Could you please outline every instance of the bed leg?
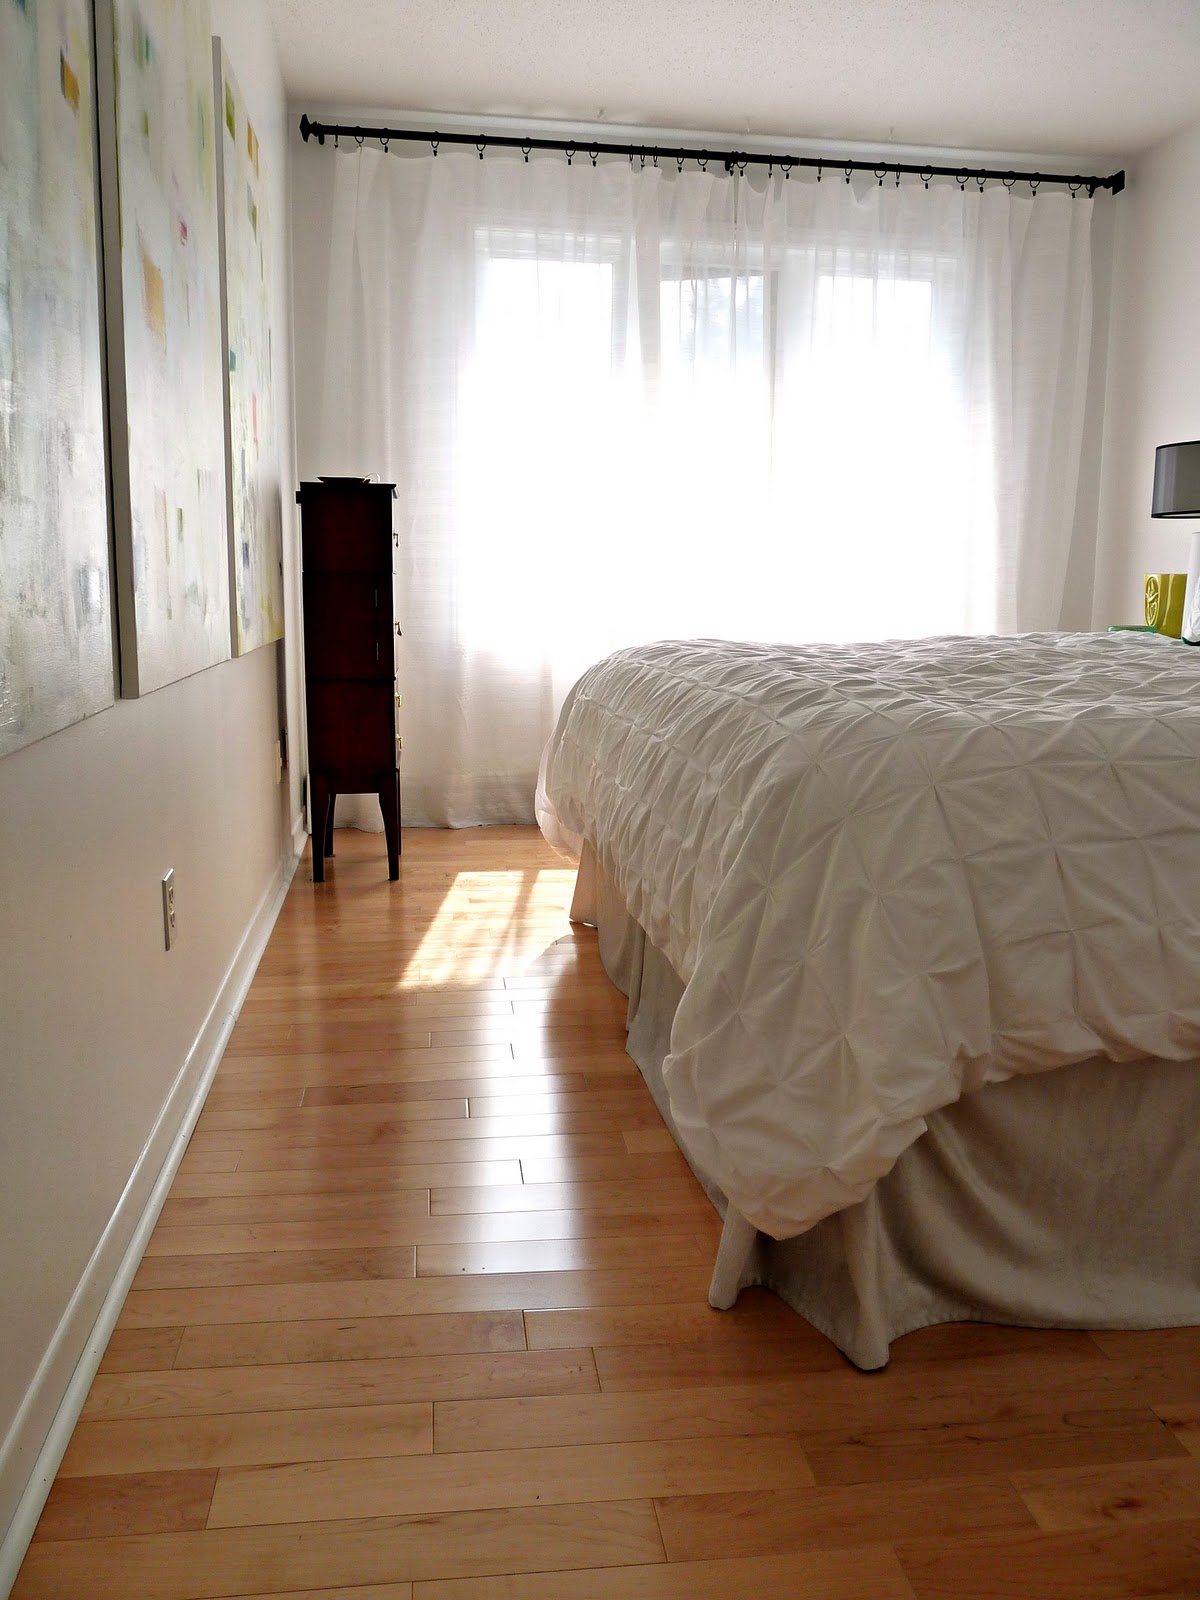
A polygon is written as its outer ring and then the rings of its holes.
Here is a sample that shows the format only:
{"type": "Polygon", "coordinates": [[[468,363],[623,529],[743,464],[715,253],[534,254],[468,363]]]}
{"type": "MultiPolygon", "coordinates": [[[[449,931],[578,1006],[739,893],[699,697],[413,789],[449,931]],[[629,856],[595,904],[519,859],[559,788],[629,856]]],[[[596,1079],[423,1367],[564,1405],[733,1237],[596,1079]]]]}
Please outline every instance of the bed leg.
{"type": "Polygon", "coordinates": [[[717,1309],[729,1309],[735,1304],[740,1290],[742,1276],[758,1232],[731,1204],[727,1207],[722,1234],[708,1296],[710,1305],[717,1309]]]}

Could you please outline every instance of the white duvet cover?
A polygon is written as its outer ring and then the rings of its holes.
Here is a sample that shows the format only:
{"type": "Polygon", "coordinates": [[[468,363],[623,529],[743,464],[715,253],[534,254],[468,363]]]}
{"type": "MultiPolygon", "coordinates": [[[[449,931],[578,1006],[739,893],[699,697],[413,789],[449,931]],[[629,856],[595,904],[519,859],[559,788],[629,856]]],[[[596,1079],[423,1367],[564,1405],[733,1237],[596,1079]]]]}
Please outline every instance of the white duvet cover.
{"type": "Polygon", "coordinates": [[[847,646],[787,647],[702,641],[666,642],[620,652],[591,668],[572,689],[544,759],[538,814],[550,842],[573,848],[586,838],[637,920],[686,983],[663,1072],[674,1116],[689,1153],[751,1224],[781,1239],[862,1198],[925,1128],[925,1114],[982,1085],[1103,1054],[1120,1061],[1200,1057],[1200,652],[1151,635],[1095,634],[928,640],[847,646]]]}

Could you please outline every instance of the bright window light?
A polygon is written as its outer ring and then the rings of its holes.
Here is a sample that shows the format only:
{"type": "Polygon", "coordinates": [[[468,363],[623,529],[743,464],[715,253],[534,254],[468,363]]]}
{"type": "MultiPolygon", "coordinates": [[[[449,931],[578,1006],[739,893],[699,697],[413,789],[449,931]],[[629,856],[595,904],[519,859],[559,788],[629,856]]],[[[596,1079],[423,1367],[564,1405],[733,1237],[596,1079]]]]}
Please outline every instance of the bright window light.
{"type": "Polygon", "coordinates": [[[459,399],[454,483],[460,637],[466,658],[490,673],[541,666],[557,696],[590,661],[620,645],[695,635],[806,641],[982,631],[992,624],[995,555],[964,527],[964,509],[991,493],[988,441],[973,440],[954,360],[939,334],[937,287],[945,262],[868,272],[813,250],[786,257],[773,272],[661,264],[650,296],[617,245],[573,260],[570,241],[505,240],[493,231],[480,236],[475,321],[459,399]]]}

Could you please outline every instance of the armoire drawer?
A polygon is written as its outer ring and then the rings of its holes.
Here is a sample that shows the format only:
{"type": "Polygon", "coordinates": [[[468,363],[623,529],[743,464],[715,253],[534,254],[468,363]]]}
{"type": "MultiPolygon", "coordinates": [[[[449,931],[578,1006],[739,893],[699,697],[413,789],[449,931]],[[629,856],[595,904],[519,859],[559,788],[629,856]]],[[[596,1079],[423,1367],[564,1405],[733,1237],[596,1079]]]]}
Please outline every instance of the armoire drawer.
{"type": "Polygon", "coordinates": [[[385,770],[397,766],[394,681],[316,681],[309,679],[307,692],[309,769],[335,775],[340,770],[385,770]]]}
{"type": "Polygon", "coordinates": [[[317,572],[305,572],[303,580],[306,673],[310,679],[393,677],[395,669],[393,610],[390,573],[373,574],[317,572]]]}

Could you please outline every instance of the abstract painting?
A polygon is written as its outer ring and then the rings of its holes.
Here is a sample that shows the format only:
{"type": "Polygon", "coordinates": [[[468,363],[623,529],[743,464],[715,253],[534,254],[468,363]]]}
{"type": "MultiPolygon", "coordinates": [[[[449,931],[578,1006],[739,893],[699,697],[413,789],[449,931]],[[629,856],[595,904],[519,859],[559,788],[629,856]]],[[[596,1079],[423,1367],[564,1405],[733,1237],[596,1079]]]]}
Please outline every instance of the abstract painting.
{"type": "Polygon", "coordinates": [[[0,0],[0,756],[113,704],[114,686],[103,414],[90,3],[86,0],[0,0]]]}
{"type": "Polygon", "coordinates": [[[114,512],[122,693],[144,694],[230,657],[230,643],[216,151],[208,0],[103,0],[96,13],[111,30],[114,82],[102,84],[101,105],[113,137],[102,141],[102,184],[109,291],[109,390],[114,442],[127,437],[127,456],[113,450],[114,512]]]}
{"type": "Polygon", "coordinates": [[[234,652],[241,655],[283,636],[282,515],[272,364],[273,355],[268,283],[274,259],[261,145],[221,40],[213,39],[214,88],[220,123],[217,151],[221,213],[226,342],[226,416],[229,538],[234,652]]]}

